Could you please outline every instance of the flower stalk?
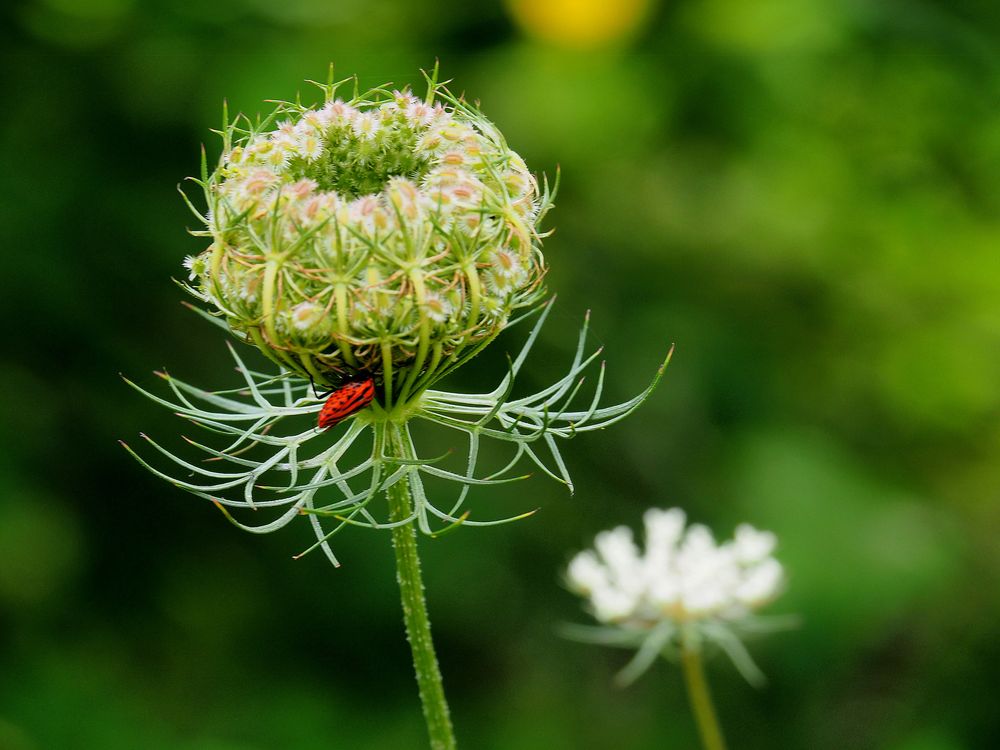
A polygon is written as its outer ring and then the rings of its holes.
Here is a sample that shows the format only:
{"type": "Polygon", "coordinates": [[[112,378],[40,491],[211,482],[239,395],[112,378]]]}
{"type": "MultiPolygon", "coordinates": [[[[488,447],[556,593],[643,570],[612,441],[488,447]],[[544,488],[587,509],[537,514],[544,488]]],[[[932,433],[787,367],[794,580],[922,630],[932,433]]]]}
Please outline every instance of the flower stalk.
{"type": "Polygon", "coordinates": [[[690,702],[701,739],[705,750],[726,750],[726,746],[717,717],[704,669],[700,648],[690,631],[685,631],[682,640],[680,659],[690,702]]]}
{"type": "MultiPolygon", "coordinates": [[[[391,529],[405,627],[412,654],[419,693],[432,750],[453,750],[456,746],[453,729],[431,633],[418,554],[416,530],[412,524],[402,524],[391,529]]],[[[413,504],[409,482],[405,478],[387,490],[390,522],[404,521],[412,515],[413,504]]],[[[414,459],[406,426],[389,423],[386,428],[392,435],[391,443],[395,456],[408,461],[414,459]]]]}

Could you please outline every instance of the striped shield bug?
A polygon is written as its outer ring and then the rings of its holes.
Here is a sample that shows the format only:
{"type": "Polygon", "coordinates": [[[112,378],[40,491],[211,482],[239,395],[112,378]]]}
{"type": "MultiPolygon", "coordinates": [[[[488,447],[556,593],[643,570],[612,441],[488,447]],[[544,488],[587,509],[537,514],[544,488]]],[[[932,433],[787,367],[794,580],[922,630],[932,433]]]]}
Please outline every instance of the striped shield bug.
{"type": "Polygon", "coordinates": [[[350,381],[330,393],[319,413],[318,424],[319,429],[327,429],[334,426],[346,418],[364,408],[373,400],[375,393],[375,386],[372,377],[366,377],[350,381]]]}

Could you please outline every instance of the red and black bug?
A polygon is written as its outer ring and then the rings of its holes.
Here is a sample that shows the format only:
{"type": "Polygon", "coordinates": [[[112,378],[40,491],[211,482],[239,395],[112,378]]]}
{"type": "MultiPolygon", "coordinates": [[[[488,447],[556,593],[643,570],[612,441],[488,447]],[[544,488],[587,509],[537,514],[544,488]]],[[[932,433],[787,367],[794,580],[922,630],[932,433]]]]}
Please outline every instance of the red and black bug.
{"type": "Polygon", "coordinates": [[[331,392],[319,413],[318,420],[318,428],[323,430],[334,426],[349,416],[366,407],[373,400],[375,393],[375,386],[372,377],[364,377],[349,382],[331,392]]]}

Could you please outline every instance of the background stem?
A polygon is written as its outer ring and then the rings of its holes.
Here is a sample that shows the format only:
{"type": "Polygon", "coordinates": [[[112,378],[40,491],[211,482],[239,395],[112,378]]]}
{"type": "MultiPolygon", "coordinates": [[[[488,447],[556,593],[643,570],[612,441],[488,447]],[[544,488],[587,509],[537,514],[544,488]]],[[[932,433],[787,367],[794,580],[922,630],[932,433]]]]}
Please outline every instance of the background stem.
{"type": "Polygon", "coordinates": [[[682,643],[681,660],[689,697],[703,746],[707,750],[726,750],[726,745],[718,721],[703,667],[700,649],[696,644],[692,644],[690,638],[685,636],[682,643]]]}
{"type": "MultiPolygon", "coordinates": [[[[415,524],[409,523],[391,529],[405,626],[413,657],[417,682],[432,750],[454,750],[456,743],[431,634],[418,555],[415,524]]],[[[410,516],[413,506],[408,479],[403,478],[387,490],[391,521],[402,521],[410,516]]],[[[399,427],[390,423],[388,427],[390,447],[399,458],[410,459],[408,441],[400,435],[399,427]]]]}

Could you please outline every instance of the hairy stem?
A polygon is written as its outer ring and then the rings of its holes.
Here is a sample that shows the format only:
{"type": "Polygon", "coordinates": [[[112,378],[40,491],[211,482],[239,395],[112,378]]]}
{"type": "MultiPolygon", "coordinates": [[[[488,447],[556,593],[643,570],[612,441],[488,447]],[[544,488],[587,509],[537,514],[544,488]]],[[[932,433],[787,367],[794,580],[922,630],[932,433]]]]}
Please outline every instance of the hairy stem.
{"type": "MultiPolygon", "coordinates": [[[[415,524],[409,523],[391,529],[406,632],[411,648],[418,687],[432,750],[454,750],[456,743],[444,692],[442,679],[432,639],[418,554],[415,524]]],[[[401,521],[411,516],[413,505],[408,479],[403,478],[387,490],[391,521],[401,521]]],[[[407,428],[389,423],[387,427],[391,449],[398,458],[412,459],[409,442],[401,432],[407,428]]]]}
{"type": "Polygon", "coordinates": [[[697,643],[692,643],[691,637],[685,636],[681,647],[681,661],[689,698],[703,745],[706,750],[725,750],[726,746],[716,714],[705,674],[701,656],[701,651],[697,643]]]}

